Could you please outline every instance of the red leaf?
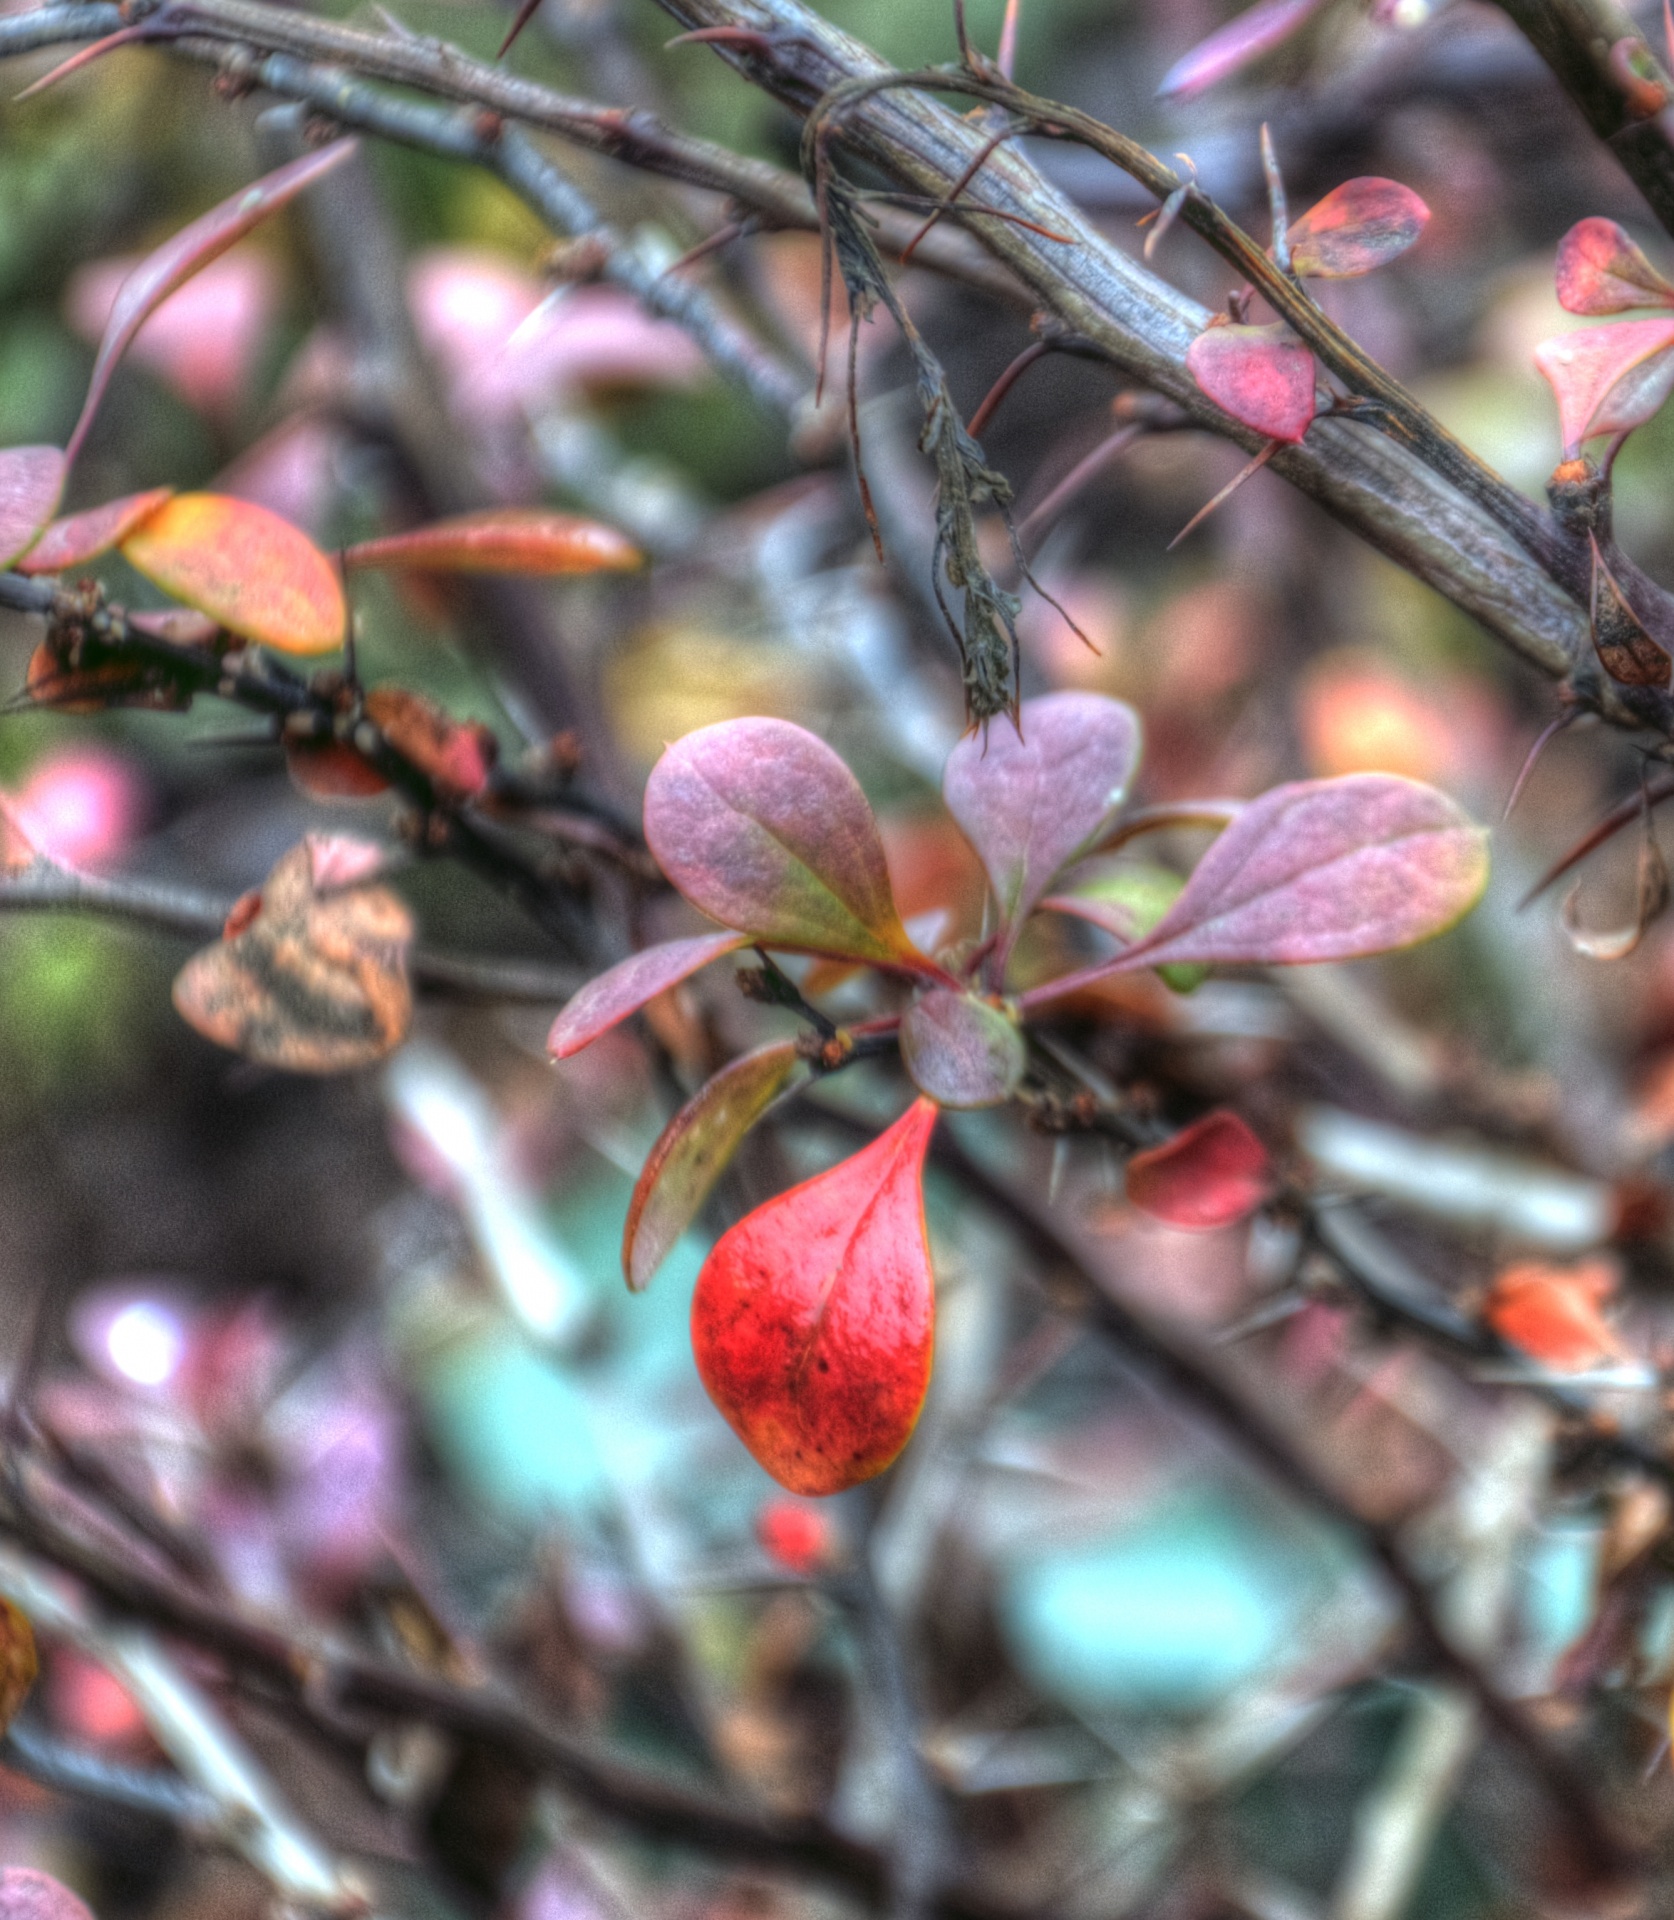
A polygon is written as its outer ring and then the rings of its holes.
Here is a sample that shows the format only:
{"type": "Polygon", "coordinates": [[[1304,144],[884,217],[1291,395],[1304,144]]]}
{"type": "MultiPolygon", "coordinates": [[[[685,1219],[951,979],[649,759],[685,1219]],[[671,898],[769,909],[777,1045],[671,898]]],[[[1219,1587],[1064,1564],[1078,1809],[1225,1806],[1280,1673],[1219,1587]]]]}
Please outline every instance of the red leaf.
{"type": "Polygon", "coordinates": [[[933,1343],[934,1291],[920,1176],[938,1109],[923,1098],[877,1140],[839,1165],[756,1209],[717,1242],[699,1277],[691,1314],[696,1365],[708,1393],[756,1459],[788,1489],[801,1494],[832,1494],[882,1472],[907,1445],[928,1387],[933,1343]]]}
{"type": "Polygon", "coordinates": [[[621,534],[606,525],[572,516],[538,509],[493,509],[440,521],[418,529],[351,547],[342,557],[346,568],[400,568],[433,572],[556,575],[636,568],[644,556],[621,534]]]}
{"type": "Polygon", "coordinates": [[[1329,0],[1258,0],[1256,4],[1200,42],[1170,68],[1157,89],[1160,97],[1187,100],[1245,68],[1290,38],[1327,4],[1329,0]]]}
{"type": "Polygon", "coordinates": [[[1559,304],[1572,313],[1602,316],[1650,306],[1674,306],[1674,287],[1651,264],[1643,252],[1618,224],[1602,217],[1587,217],[1572,227],[1559,244],[1554,275],[1559,304]]]}
{"type": "Polygon", "coordinates": [[[1507,1268],[1495,1278],[1486,1303],[1485,1318],[1500,1338],[1550,1369],[1566,1372],[1586,1370],[1605,1361],[1624,1359],[1626,1350],[1600,1309],[1616,1287],[1616,1269],[1608,1259],[1594,1258],[1567,1268],[1529,1261],[1507,1268]]]}
{"type": "Polygon", "coordinates": [[[67,470],[66,456],[55,447],[25,446],[0,450],[0,567],[9,566],[34,543],[54,514],[61,498],[67,470]]]}
{"type": "Polygon", "coordinates": [[[570,1056],[655,998],[719,957],[751,943],[749,935],[723,932],[682,939],[648,948],[617,964],[582,987],[561,1010],[548,1036],[548,1051],[555,1060],[570,1056]]]}
{"type": "Polygon", "coordinates": [[[73,1892],[48,1874],[28,1868],[9,1866],[0,1870],[0,1920],[94,1920],[91,1911],[73,1892]]]}
{"type": "Polygon", "coordinates": [[[1187,354],[1187,365],[1201,391],[1233,418],[1275,440],[1300,442],[1315,415],[1316,369],[1311,351],[1281,322],[1265,326],[1213,325],[1194,340],[1187,354]]]}
{"type": "Polygon", "coordinates": [[[952,749],[943,772],[943,793],[948,809],[984,863],[1005,925],[1013,932],[1036,906],[1062,868],[1097,842],[1120,810],[1141,754],[1139,717],[1124,703],[1093,693],[1063,692],[1026,702],[1021,709],[1021,730],[1007,718],[995,718],[985,734],[969,733],[952,749]]]}
{"type": "Polygon", "coordinates": [[[875,818],[856,780],[840,757],[814,735],[786,720],[748,718],[715,724],[689,734],[665,750],[649,777],[644,808],[644,830],[650,849],[670,881],[707,916],[775,947],[836,955],[880,965],[930,971],[899,920],[875,818]]]}
{"type": "Polygon", "coordinates": [[[1391,180],[1370,176],[1352,179],[1332,191],[1290,226],[1289,239],[1292,267],[1299,276],[1317,278],[1355,277],[1379,268],[1413,246],[1430,218],[1430,209],[1415,192],[1391,180]]]}
{"type": "Polygon", "coordinates": [[[670,1121],[648,1155],[631,1198],[624,1232],[622,1262],[629,1289],[641,1292],[704,1204],[747,1132],[780,1094],[810,1071],[793,1040],[770,1044],[738,1058],[712,1076],[670,1121]]]}
{"type": "Polygon", "coordinates": [[[1674,378],[1674,319],[1645,319],[1574,331],[1544,342],[1535,349],[1534,362],[1552,386],[1558,403],[1565,458],[1575,457],[1585,440],[1599,434],[1629,431],[1647,422],[1668,398],[1674,378]]]}
{"type": "Polygon", "coordinates": [[[1018,1024],[1004,1012],[971,994],[935,987],[915,1001],[903,1017],[899,1033],[903,1061],[916,1087],[940,1106],[961,1109],[1001,1105],[1018,1089],[1026,1064],[1026,1049],[1018,1024]]]}
{"type": "Polygon", "coordinates": [[[332,651],[342,645],[348,613],[336,569],[301,531],[263,507],[227,496],[202,493],[176,495],[124,539],[121,550],[130,564],[160,587],[242,637],[290,654],[309,655],[332,651]]]}
{"type": "Polygon", "coordinates": [[[17,570],[27,575],[56,574],[81,565],[116,546],[173,496],[173,488],[162,487],[119,498],[102,506],[53,522],[17,564],[17,570]]]}
{"type": "Polygon", "coordinates": [[[1486,836],[1440,791],[1392,774],[1359,774],[1278,786],[1246,806],[1204,854],[1173,906],[1153,930],[1106,966],[1112,972],[1167,963],[1295,964],[1360,957],[1416,943],[1446,929],[1474,905],[1488,879],[1486,836]]]}
{"type": "Polygon", "coordinates": [[[356,149],[354,140],[341,140],[274,171],[195,220],[150,254],[126,279],[116,297],[96,358],[81,416],[70,439],[66,460],[73,460],[84,441],[118,359],[149,316],[174,291],[313,182],[343,162],[356,149]]]}
{"type": "Polygon", "coordinates": [[[1135,1206],[1173,1226],[1190,1230],[1211,1230],[1232,1224],[1255,1210],[1275,1190],[1272,1169],[1266,1150],[1240,1117],[1228,1109],[1219,1109],[1203,1117],[1162,1145],[1133,1155],[1126,1168],[1127,1197],[1135,1206]]]}

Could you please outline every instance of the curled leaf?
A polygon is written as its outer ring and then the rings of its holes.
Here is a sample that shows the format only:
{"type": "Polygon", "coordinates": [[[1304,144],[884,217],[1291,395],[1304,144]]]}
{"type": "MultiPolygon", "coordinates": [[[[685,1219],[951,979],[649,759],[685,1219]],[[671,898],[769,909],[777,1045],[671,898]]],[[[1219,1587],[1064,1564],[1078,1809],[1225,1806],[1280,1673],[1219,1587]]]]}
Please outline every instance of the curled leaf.
{"type": "Polygon", "coordinates": [[[66,714],[88,714],[119,706],[183,712],[191,703],[191,694],[159,663],[129,658],[107,660],[91,666],[73,666],[52,639],[37,645],[26,669],[26,693],[31,703],[66,714]]]}
{"type": "Polygon", "coordinates": [[[1186,364],[1200,390],[1233,418],[1275,440],[1292,443],[1301,441],[1316,414],[1316,368],[1311,350],[1282,322],[1264,326],[1231,324],[1210,326],[1191,343],[1186,364]]]}
{"type": "Polygon", "coordinates": [[[335,567],[297,527],[261,506],[228,496],[204,493],[176,495],[125,538],[120,549],[131,565],[163,589],[239,636],[297,656],[331,652],[343,644],[348,613],[335,567]]]}
{"type": "Polygon", "coordinates": [[[87,511],[52,522],[17,564],[17,571],[29,575],[58,573],[82,565],[120,543],[173,495],[173,488],[162,487],[126,496],[87,511]]]}
{"type": "Polygon", "coordinates": [[[0,567],[9,566],[35,542],[56,511],[62,496],[67,469],[66,457],[57,447],[25,446],[0,449],[0,567]]]}
{"type": "Polygon", "coordinates": [[[969,993],[934,987],[915,1001],[902,1018],[899,1037],[903,1061],[916,1087],[940,1106],[958,1109],[980,1108],[1002,1104],[1016,1092],[1026,1067],[1026,1046],[1015,1020],[1001,1009],[969,993]]]}
{"type": "Polygon", "coordinates": [[[621,1258],[628,1287],[641,1291],[701,1209],[745,1136],[774,1100],[811,1071],[793,1041],[775,1042],[738,1058],[712,1076],[669,1122],[645,1161],[629,1204],[621,1258]]]}
{"type": "Polygon", "coordinates": [[[1143,1211],[1174,1226],[1197,1232],[1229,1226],[1258,1208],[1272,1193],[1275,1185],[1270,1159],[1261,1143],[1237,1113],[1220,1108],[1192,1124],[1164,1144],[1133,1155],[1126,1167],[1126,1189],[1129,1200],[1143,1211]]]}
{"type": "Polygon", "coordinates": [[[1125,703],[1092,693],[1062,692],[1024,703],[1018,725],[998,716],[983,735],[969,732],[954,748],[944,767],[943,792],[949,811],[984,863],[1006,928],[1014,931],[1036,906],[1059,872],[1107,832],[1124,802],[1142,750],[1139,718],[1125,703]]]}
{"type": "Polygon", "coordinates": [[[387,887],[353,883],[361,863],[345,860],[335,843],[304,841],[281,857],[257,895],[240,902],[221,941],[192,957],[174,982],[174,1003],[184,1019],[205,1037],[264,1065],[301,1073],[326,1074],[362,1067],[383,1058],[406,1038],[413,1006],[405,963],[414,928],[407,908],[387,887]]]}
{"type": "Polygon", "coordinates": [[[1601,316],[1649,306],[1674,306],[1674,286],[1655,269],[1638,245],[1612,220],[1590,216],[1572,227],[1559,244],[1555,272],[1556,295],[1567,312],[1601,316]]]}
{"type": "Polygon", "coordinates": [[[1657,412],[1674,387],[1674,319],[1649,319],[1578,330],[1541,343],[1535,350],[1535,363],[1552,387],[1558,405],[1565,458],[1575,457],[1585,440],[1600,434],[1625,432],[1641,426],[1657,412]]]}
{"type": "Polygon", "coordinates": [[[1044,999],[1110,974],[1163,963],[1296,964],[1361,957],[1412,944],[1445,930],[1476,903],[1489,876],[1486,837],[1448,797],[1433,788],[1390,774],[1357,774],[1278,786],[1247,805],[1209,847],[1172,906],[1151,932],[1103,966],[1036,991],[1044,999]]]}
{"type": "Polygon", "coordinates": [[[286,742],[285,753],[288,773],[298,789],[311,797],[324,800],[368,798],[389,790],[390,781],[351,746],[333,739],[286,742]]]}
{"type": "Polygon", "coordinates": [[[463,515],[349,548],[342,557],[348,569],[393,568],[431,572],[555,575],[636,568],[644,556],[616,529],[579,517],[538,509],[502,508],[463,515]]]}
{"type": "Polygon", "coordinates": [[[700,1274],[691,1312],[694,1354],[705,1389],[756,1459],[791,1492],[832,1494],[882,1472],[905,1447],[922,1406],[930,1375],[934,1321],[934,1282],[923,1210],[921,1170],[938,1111],[932,1101],[923,1098],[861,1152],[750,1213],[717,1242],[700,1274]]]}
{"type": "Polygon", "coordinates": [[[859,784],[840,757],[814,735],[782,719],[748,718],[715,724],[687,735],[665,750],[649,777],[644,808],[644,831],[653,856],[679,891],[709,917],[775,947],[841,956],[880,965],[928,969],[898,918],[878,827],[859,784]]]}
{"type": "Polygon", "coordinates": [[[1674,659],[1650,634],[1634,612],[1603,557],[1596,536],[1592,538],[1591,638],[1601,663],[1614,680],[1627,685],[1667,688],[1674,677],[1674,659]]]}
{"type": "Polygon", "coordinates": [[[1484,1317],[1500,1338],[1546,1367],[1558,1372],[1577,1372],[1627,1357],[1627,1351],[1602,1311],[1616,1287],[1617,1275],[1613,1261],[1597,1256],[1566,1267],[1526,1261],[1507,1268],[1497,1276],[1489,1292],[1484,1317]]]}
{"type": "Polygon", "coordinates": [[[1430,218],[1430,209],[1416,193],[1392,180],[1369,176],[1353,179],[1336,188],[1289,226],[1289,242],[1293,272],[1304,278],[1352,278],[1373,271],[1399,256],[1416,242],[1430,218]]]}
{"type": "Polygon", "coordinates": [[[564,1005],[549,1034],[548,1051],[555,1060],[568,1057],[713,960],[751,943],[749,935],[721,932],[667,942],[636,953],[587,983],[564,1005]]]}
{"type": "Polygon", "coordinates": [[[170,294],[319,178],[344,162],[355,149],[356,141],[347,138],[313,152],[269,174],[202,215],[150,254],[130,273],[117,293],[97,352],[82,413],[72,434],[66,459],[72,460],[84,441],[118,360],[145,321],[170,294]]]}

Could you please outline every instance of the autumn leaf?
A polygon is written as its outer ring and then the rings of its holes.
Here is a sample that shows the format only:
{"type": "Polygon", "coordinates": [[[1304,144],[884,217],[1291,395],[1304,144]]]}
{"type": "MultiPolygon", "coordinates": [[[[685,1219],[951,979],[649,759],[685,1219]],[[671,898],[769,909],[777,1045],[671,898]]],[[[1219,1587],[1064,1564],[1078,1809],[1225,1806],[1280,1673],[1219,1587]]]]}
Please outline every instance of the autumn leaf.
{"type": "Polygon", "coordinates": [[[1024,702],[1016,725],[1007,717],[996,718],[984,733],[968,733],[953,749],[944,767],[943,794],[947,807],[985,866],[1005,927],[1014,931],[1036,906],[1060,871],[1101,838],[1121,809],[1140,758],[1142,734],[1138,716],[1125,703],[1092,693],[1064,692],[1024,702]]]}
{"type": "Polygon", "coordinates": [[[146,320],[168,296],[307,187],[345,161],[355,149],[356,141],[347,138],[308,154],[267,175],[215,207],[172,236],[135,267],[116,294],[98,350],[82,412],[70,439],[65,461],[72,461],[84,442],[117,362],[146,320]]]}
{"type": "Polygon", "coordinates": [[[748,718],[718,723],[685,736],[666,750],[649,776],[644,809],[645,838],[664,873],[687,899],[712,919],[778,948],[840,956],[878,965],[933,971],[900,924],[875,818],[854,776],[833,749],[801,727],[778,719],[748,718]]]}
{"type": "Polygon", "coordinates": [[[1635,242],[1612,220],[1590,216],[1574,225],[1559,244],[1555,270],[1555,287],[1560,304],[1569,312],[1587,315],[1613,314],[1637,308],[1674,306],[1674,286],[1658,272],[1635,242]]]}
{"type": "Polygon", "coordinates": [[[1483,1315],[1500,1338],[1554,1372],[1578,1372],[1627,1357],[1627,1350],[1601,1311],[1618,1284],[1614,1262],[1599,1257],[1564,1266],[1533,1262],[1516,1263],[1495,1276],[1483,1315]]]}
{"type": "Polygon", "coordinates": [[[1574,458],[1589,437],[1631,431],[1651,419],[1674,389],[1674,318],[1622,322],[1574,331],[1542,343],[1534,350],[1535,363],[1552,387],[1558,405],[1565,458],[1574,458]]]}
{"type": "Polygon", "coordinates": [[[934,1290],[920,1176],[938,1109],[922,1099],[861,1152],[750,1213],[717,1243],[700,1273],[692,1309],[692,1339],[699,1373],[710,1396],[760,1464],[792,1493],[832,1494],[882,1472],[907,1444],[928,1387],[933,1343],[934,1290]]]}
{"type": "Polygon", "coordinates": [[[1015,1093],[1023,1077],[1027,1057],[1023,1036],[1015,1020],[1001,1009],[972,994],[934,987],[915,1001],[902,1018],[899,1036],[903,1062],[916,1087],[940,1106],[958,1109],[980,1108],[1002,1104],[1015,1093]]]}
{"type": "Polygon", "coordinates": [[[793,1040],[773,1043],[741,1056],[712,1076],[668,1123],[646,1159],[631,1197],[624,1232],[621,1261],[629,1289],[641,1291],[700,1211],[746,1135],[776,1098],[811,1072],[793,1040]]]}
{"type": "Polygon", "coordinates": [[[176,495],[125,538],[120,549],[127,561],[154,583],[235,634],[291,655],[316,655],[342,646],[348,614],[336,568],[299,529],[262,506],[228,496],[203,493],[176,495]]]}
{"type": "Polygon", "coordinates": [[[343,563],[349,570],[387,568],[447,573],[488,573],[555,575],[630,570],[642,564],[641,552],[617,530],[593,521],[546,510],[504,508],[458,516],[403,533],[358,544],[344,551],[343,563]]]}
{"type": "Polygon", "coordinates": [[[1290,226],[1288,237],[1293,272],[1304,278],[1349,278],[1372,272],[1402,254],[1416,242],[1430,218],[1430,209],[1416,193],[1392,180],[1369,176],[1350,180],[1329,193],[1290,226]]]}
{"type": "Polygon", "coordinates": [[[27,575],[57,574],[81,565],[116,546],[172,497],[174,489],[162,487],[122,497],[96,508],[52,522],[26,554],[17,561],[17,570],[27,575]]]}
{"type": "Polygon", "coordinates": [[[498,755],[498,743],[492,731],[478,722],[457,722],[435,703],[411,691],[395,687],[378,687],[366,695],[363,705],[364,716],[377,727],[392,750],[423,775],[439,800],[455,803],[475,797],[487,785],[498,755]]]}
{"type": "Polygon", "coordinates": [[[1288,443],[1301,442],[1316,411],[1316,368],[1311,350],[1281,322],[1263,326],[1231,324],[1210,326],[1193,341],[1187,353],[1187,366],[1200,390],[1235,419],[1272,439],[1288,443]]]}
{"type": "Polygon", "coordinates": [[[365,879],[382,857],[376,847],[355,858],[354,843],[311,836],[282,856],[260,890],[238,903],[221,940],[193,957],[175,980],[173,998],[182,1017],[209,1040],[262,1064],[297,1073],[330,1074],[373,1064],[401,1044],[411,1024],[412,1002],[406,964],[414,927],[407,909],[394,893],[365,879]]]}
{"type": "Polygon", "coordinates": [[[0,567],[10,566],[36,541],[54,514],[62,497],[67,469],[66,456],[57,448],[44,446],[23,446],[0,450],[0,567]]]}
{"type": "Polygon", "coordinates": [[[715,959],[752,943],[747,935],[721,931],[665,943],[637,952],[587,983],[564,1006],[550,1031],[547,1048],[553,1060],[565,1059],[715,959]]]}
{"type": "Polygon", "coordinates": [[[1133,1205],[1172,1226],[1197,1232],[1229,1226],[1256,1210],[1271,1194],[1275,1184],[1267,1152],[1239,1115],[1220,1108],[1182,1130],[1168,1142],[1133,1155],[1126,1165],[1126,1192],[1133,1205]]]}

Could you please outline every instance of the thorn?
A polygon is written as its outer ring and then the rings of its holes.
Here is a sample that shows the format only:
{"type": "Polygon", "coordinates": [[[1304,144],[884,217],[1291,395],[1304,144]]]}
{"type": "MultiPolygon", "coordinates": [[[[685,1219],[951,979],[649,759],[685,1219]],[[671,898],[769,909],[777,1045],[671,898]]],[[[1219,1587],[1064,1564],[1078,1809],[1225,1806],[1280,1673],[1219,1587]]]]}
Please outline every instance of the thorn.
{"type": "Polygon", "coordinates": [[[1272,227],[1271,252],[1275,263],[1280,271],[1288,274],[1291,266],[1288,233],[1288,207],[1281,173],[1268,123],[1263,122],[1260,132],[1260,141],[1263,170],[1266,179],[1272,227]]]}
{"type": "Polygon", "coordinates": [[[1674,795],[1674,775],[1668,775],[1659,782],[1645,785],[1640,792],[1611,810],[1530,888],[1517,904],[1516,911],[1521,912],[1568,871],[1618,832],[1674,795]]]}
{"type": "Polygon", "coordinates": [[[510,28],[499,48],[495,58],[502,59],[537,11],[542,0],[523,0],[510,28]]]}
{"type": "Polygon", "coordinates": [[[1553,719],[1542,729],[1529,749],[1506,803],[1501,818],[1502,825],[1509,820],[1525,786],[1545,748],[1557,734],[1567,728],[1578,716],[1578,709],[1570,708],[1553,719]]]}
{"type": "Polygon", "coordinates": [[[1173,551],[1233,493],[1266,464],[1283,443],[1277,439],[1269,439],[1258,453],[1209,501],[1194,515],[1169,544],[1167,551],[1173,551]]]}
{"type": "Polygon", "coordinates": [[[18,104],[41,94],[110,51],[154,36],[154,22],[146,21],[117,31],[84,47],[14,96],[12,104],[18,104]]]}
{"type": "Polygon", "coordinates": [[[1144,423],[1130,422],[1120,427],[1099,444],[1075,466],[1019,524],[1017,532],[1020,544],[1031,535],[1044,529],[1062,508],[1109,464],[1146,431],[1144,423]]]}
{"type": "Polygon", "coordinates": [[[1040,359],[1053,350],[1050,342],[1036,341],[1021,351],[998,377],[985,398],[967,423],[967,431],[976,439],[1021,375],[1040,359]]]}

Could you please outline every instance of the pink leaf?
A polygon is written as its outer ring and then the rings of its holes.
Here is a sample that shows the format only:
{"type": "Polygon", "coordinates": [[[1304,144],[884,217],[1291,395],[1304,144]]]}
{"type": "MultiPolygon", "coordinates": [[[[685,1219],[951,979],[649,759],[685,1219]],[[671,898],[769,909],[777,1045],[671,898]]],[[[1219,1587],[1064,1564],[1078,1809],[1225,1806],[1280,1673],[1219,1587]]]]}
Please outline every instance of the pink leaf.
{"type": "Polygon", "coordinates": [[[9,1866],[0,1870],[0,1920],[94,1920],[89,1908],[62,1883],[45,1873],[24,1867],[9,1866]]]}
{"type": "Polygon", "coordinates": [[[582,987],[562,1009],[550,1032],[547,1049],[554,1059],[567,1058],[661,994],[717,958],[751,943],[748,935],[724,932],[682,939],[648,948],[617,964],[582,987]]]}
{"type": "Polygon", "coordinates": [[[1290,226],[1289,241],[1293,270],[1302,277],[1345,278],[1365,274],[1396,258],[1415,243],[1430,218],[1430,210],[1419,196],[1397,182],[1378,177],[1357,177],[1337,187],[1290,226]]]}
{"type": "Polygon", "coordinates": [[[55,447],[25,446],[0,450],[0,566],[9,566],[35,541],[54,513],[62,496],[67,468],[67,456],[55,447]]]}
{"type": "Polygon", "coordinates": [[[313,182],[346,160],[356,147],[354,140],[340,140],[273,172],[211,210],[173,236],[137,266],[117,291],[96,357],[83,410],[70,441],[66,458],[72,461],[85,438],[117,362],[142,325],[169,295],[313,182]]]}
{"type": "Polygon", "coordinates": [[[904,1064],[916,1087],[939,1105],[960,1110],[1001,1105],[1018,1089],[1027,1062],[1023,1037],[1015,1021],[999,1008],[966,993],[936,987],[915,1001],[901,1020],[900,1043],[904,1064]]]}
{"type": "Polygon", "coordinates": [[[667,748],[649,777],[644,808],[646,842],[670,881],[706,915],[770,945],[922,971],[930,970],[900,922],[875,819],[855,777],[836,753],[810,732],[783,720],[747,717],[694,731],[667,748]]]}
{"type": "Polygon", "coordinates": [[[950,812],[984,863],[1006,928],[1013,932],[1041,900],[1062,868],[1102,837],[1122,805],[1141,754],[1140,720],[1126,704],[1094,693],[1064,692],[1025,702],[1021,710],[1021,732],[1006,718],[996,718],[984,736],[969,733],[955,746],[944,768],[943,795],[950,812]]]}
{"type": "Polygon", "coordinates": [[[1369,773],[1278,786],[1245,807],[1200,860],[1174,905],[1150,933],[1105,966],[1106,973],[1166,963],[1295,964],[1360,957],[1409,945],[1447,929],[1475,903],[1487,882],[1487,838],[1444,793],[1400,776],[1369,773]]]}
{"type": "Polygon", "coordinates": [[[1315,415],[1316,370],[1311,351],[1282,322],[1260,327],[1232,324],[1211,326],[1194,340],[1187,354],[1187,365],[1201,391],[1233,418],[1273,439],[1293,443],[1301,440],[1315,415]]]}
{"type": "Polygon", "coordinates": [[[119,498],[91,510],[54,521],[17,564],[19,572],[30,575],[57,573],[82,565],[120,543],[173,496],[173,488],[161,487],[119,498]]]}
{"type": "Polygon", "coordinates": [[[1327,4],[1329,0],[1258,0],[1256,4],[1200,42],[1170,68],[1157,89],[1160,96],[1186,101],[1261,58],[1296,33],[1327,4]]]}
{"type": "Polygon", "coordinates": [[[1656,270],[1638,246],[1615,222],[1601,217],[1587,217],[1571,228],[1559,245],[1554,276],[1559,303],[1569,312],[1588,315],[1606,315],[1649,306],[1674,306],[1674,286],[1656,270]]]}
{"type": "Polygon", "coordinates": [[[1551,385],[1558,403],[1565,458],[1575,457],[1585,440],[1599,434],[1626,432],[1646,423],[1665,401],[1674,385],[1674,319],[1652,318],[1578,330],[1544,342],[1534,350],[1535,363],[1551,385]]]}
{"type": "Polygon", "coordinates": [[[1127,1196],[1135,1206],[1175,1227],[1198,1231],[1227,1227],[1252,1212],[1273,1192],[1274,1182],[1267,1152],[1246,1124],[1231,1110],[1218,1108],[1164,1144],[1132,1156],[1126,1168],[1127,1196]]]}

